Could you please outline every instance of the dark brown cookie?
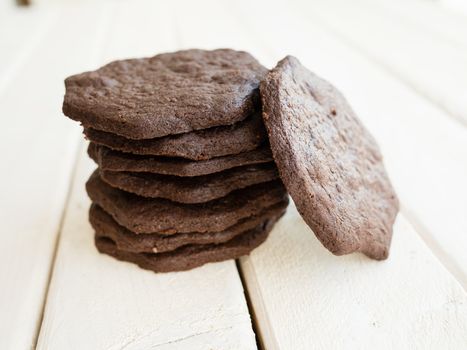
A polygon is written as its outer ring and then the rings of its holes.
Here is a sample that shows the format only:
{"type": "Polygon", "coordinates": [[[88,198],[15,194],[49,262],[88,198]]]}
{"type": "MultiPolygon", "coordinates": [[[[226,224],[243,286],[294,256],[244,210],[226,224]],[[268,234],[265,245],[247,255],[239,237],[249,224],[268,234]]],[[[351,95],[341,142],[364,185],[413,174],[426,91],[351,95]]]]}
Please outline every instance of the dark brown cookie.
{"type": "Polygon", "coordinates": [[[265,145],[255,150],[234,155],[214,158],[202,161],[193,161],[180,158],[176,158],[144,156],[135,155],[112,150],[106,147],[90,142],[88,149],[88,154],[99,166],[101,170],[116,171],[145,172],[186,177],[199,176],[206,175],[241,166],[271,162],[272,156],[269,145],[265,145]]]}
{"type": "Polygon", "coordinates": [[[258,109],[258,85],[267,70],[248,53],[225,49],[211,51],[201,50],[188,50],[157,55],[149,58],[116,61],[106,65],[95,71],[83,73],[69,77],[65,80],[66,92],[63,105],[64,114],[88,127],[124,136],[130,139],[147,139],[236,123],[244,119],[258,109]]]}
{"type": "Polygon", "coordinates": [[[98,237],[108,237],[114,242],[118,250],[139,253],[143,252],[160,253],[174,250],[182,246],[196,244],[219,244],[228,241],[236,236],[254,228],[269,219],[276,220],[285,212],[288,203],[288,199],[265,209],[257,215],[243,219],[237,223],[223,231],[210,233],[183,233],[170,235],[156,234],[136,234],[119,225],[115,220],[100,207],[94,203],[91,207],[89,215],[90,221],[98,237]]]}
{"type": "Polygon", "coordinates": [[[278,173],[274,162],[264,164],[243,166],[213,174],[195,177],[180,177],[168,175],[163,175],[147,173],[127,172],[117,172],[100,170],[100,178],[112,186],[128,192],[134,193],[144,197],[153,198],[163,198],[182,203],[201,203],[206,202],[223,197],[233,191],[257,184],[271,181],[278,178],[278,173]]]}
{"type": "Polygon", "coordinates": [[[179,248],[173,251],[162,253],[137,253],[119,250],[114,242],[110,238],[96,236],[95,241],[97,249],[101,252],[117,258],[119,260],[131,262],[136,264],[142,268],[158,272],[182,271],[192,269],[211,262],[218,262],[237,258],[248,254],[266,240],[268,235],[274,224],[274,220],[266,220],[264,223],[253,229],[235,237],[227,242],[219,244],[195,245],[190,245],[179,248]]]}
{"type": "Polygon", "coordinates": [[[130,140],[117,135],[93,129],[84,129],[84,133],[89,140],[98,144],[106,146],[112,149],[134,154],[145,155],[151,155],[173,157],[180,157],[193,160],[204,160],[222,156],[231,155],[254,150],[264,143],[267,138],[263,122],[259,113],[233,125],[213,128],[181,134],[152,139],[142,140],[130,140]]]}
{"type": "Polygon", "coordinates": [[[302,66],[296,58],[289,56],[282,60],[267,76],[260,86],[263,105],[263,116],[268,132],[273,155],[279,169],[280,174],[301,215],[327,249],[338,255],[359,251],[374,259],[385,259],[388,255],[392,234],[392,228],[398,209],[398,200],[385,171],[379,149],[373,138],[363,126],[341,93],[333,86],[315,75],[302,66]]]}
{"type": "Polygon", "coordinates": [[[152,199],[142,197],[113,188],[100,179],[97,170],[91,176],[86,184],[86,188],[91,200],[100,206],[114,218],[119,224],[136,233],[163,233],[168,234],[198,232],[218,232],[226,229],[246,217],[258,214],[265,208],[284,200],[287,195],[283,186],[279,180],[253,186],[232,192],[228,196],[202,204],[182,204],[163,199],[152,199]]]}

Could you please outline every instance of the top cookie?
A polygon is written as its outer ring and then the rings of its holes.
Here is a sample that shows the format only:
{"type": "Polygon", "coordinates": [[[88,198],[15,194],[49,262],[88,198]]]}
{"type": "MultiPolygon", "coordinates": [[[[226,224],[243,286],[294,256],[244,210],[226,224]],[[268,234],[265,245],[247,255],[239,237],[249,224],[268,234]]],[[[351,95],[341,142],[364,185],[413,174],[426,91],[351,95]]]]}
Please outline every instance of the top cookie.
{"type": "Polygon", "coordinates": [[[146,139],[187,132],[223,125],[229,125],[242,120],[258,109],[259,98],[258,89],[259,83],[266,73],[266,69],[248,53],[226,49],[222,49],[210,51],[193,49],[157,55],[151,58],[123,60],[110,63],[95,71],[83,73],[69,77],[65,80],[66,92],[63,105],[64,114],[88,127],[117,134],[132,139],[146,139]]]}
{"type": "Polygon", "coordinates": [[[284,59],[267,75],[260,88],[263,105],[263,116],[269,136],[272,151],[282,179],[302,216],[326,248],[338,255],[359,251],[374,259],[385,259],[388,255],[392,234],[392,228],[398,209],[398,200],[385,171],[379,149],[373,138],[362,125],[341,93],[335,87],[304,68],[296,58],[288,56],[284,59]]]}

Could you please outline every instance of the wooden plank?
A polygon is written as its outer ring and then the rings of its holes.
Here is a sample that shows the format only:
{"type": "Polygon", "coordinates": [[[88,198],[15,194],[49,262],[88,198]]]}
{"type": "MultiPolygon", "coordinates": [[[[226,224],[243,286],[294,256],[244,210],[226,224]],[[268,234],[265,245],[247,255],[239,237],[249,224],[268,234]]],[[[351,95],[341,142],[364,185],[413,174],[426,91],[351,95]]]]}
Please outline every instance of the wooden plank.
{"type": "MultiPolygon", "coordinates": [[[[386,262],[374,262],[360,255],[334,257],[323,248],[300,218],[293,207],[288,213],[265,244],[241,261],[241,265],[255,313],[262,341],[267,349],[284,348],[370,348],[377,344],[382,348],[462,348],[467,342],[467,315],[465,291],[432,254],[402,215],[397,219],[391,256],[386,262]]],[[[312,22],[302,22],[288,12],[286,6],[279,2],[271,4],[237,2],[227,7],[227,13],[236,13],[241,23],[235,27],[244,29],[245,46],[254,46],[246,41],[255,41],[257,49],[254,54],[267,63],[272,55],[278,59],[287,53],[295,54],[308,66],[337,85],[349,99],[357,112],[381,144],[388,168],[405,208],[409,207],[426,228],[422,236],[432,238],[437,254],[445,249],[450,253],[441,257],[465,283],[465,259],[461,247],[465,246],[465,219],[461,209],[467,207],[465,200],[466,188],[463,179],[467,173],[465,165],[466,131],[401,83],[358,54],[349,49],[312,22]]],[[[215,27],[219,34],[230,28],[215,27]]]]}
{"type": "Polygon", "coordinates": [[[90,202],[84,190],[84,184],[95,165],[88,158],[83,148],[61,236],[56,263],[48,297],[46,310],[37,349],[167,349],[171,348],[207,349],[256,349],[255,337],[252,331],[249,313],[244,298],[243,289],[234,261],[206,265],[188,272],[158,274],[143,270],[132,264],[118,261],[110,257],[98,253],[94,246],[92,229],[87,219],[90,202]]]}
{"type": "Polygon", "coordinates": [[[289,208],[287,215],[280,221],[266,243],[253,252],[249,258],[242,258],[241,265],[255,313],[261,338],[266,349],[371,349],[376,343],[380,349],[441,349],[462,349],[467,343],[467,296],[460,286],[432,255],[401,214],[396,221],[391,257],[386,262],[376,262],[357,254],[337,258],[324,249],[300,217],[294,208],[289,208]]]}
{"type": "Polygon", "coordinates": [[[365,6],[372,7],[374,10],[391,18],[397,23],[402,22],[406,28],[410,29],[414,28],[418,31],[422,31],[426,36],[439,38],[437,40],[447,41],[454,45],[467,49],[467,21],[465,17],[453,11],[446,10],[439,2],[435,2],[416,0],[411,0],[403,1],[399,0],[391,1],[379,0],[375,1],[363,0],[356,0],[361,3],[360,6],[365,6]]]}
{"type": "Polygon", "coordinates": [[[44,37],[57,21],[59,16],[60,12],[57,8],[51,9],[33,9],[27,10],[16,7],[12,7],[0,12],[0,46],[2,54],[0,56],[0,93],[4,89],[41,42],[44,37]]]}
{"type": "Polygon", "coordinates": [[[13,8],[14,4],[15,3],[9,0],[0,0],[0,10],[3,11],[9,11],[13,8]]]}
{"type": "MultiPolygon", "coordinates": [[[[85,193],[84,183],[94,166],[83,151],[64,222],[37,349],[159,349],[178,348],[201,349],[256,349],[256,342],[240,278],[234,261],[212,264],[188,272],[157,274],[140,269],[132,264],[120,262],[107,256],[99,254],[94,247],[92,230],[87,219],[87,211],[90,203],[85,193]]],[[[125,56],[143,56],[177,48],[169,8],[158,2],[150,1],[118,2],[104,61],[125,56]]]]}
{"type": "Polygon", "coordinates": [[[1,241],[4,248],[0,258],[0,274],[2,281],[0,292],[0,349],[29,349],[34,342],[39,321],[64,203],[67,193],[71,170],[75,156],[79,130],[61,117],[60,108],[63,92],[63,77],[77,70],[88,69],[100,38],[100,30],[105,14],[97,6],[93,12],[84,13],[78,9],[63,9],[52,31],[40,44],[0,95],[0,113],[4,120],[0,147],[2,151],[2,180],[0,184],[0,217],[3,233],[1,241]],[[86,19],[90,21],[87,26],[80,26],[86,19]]]}
{"type": "Polygon", "coordinates": [[[226,13],[222,3],[214,0],[202,0],[194,2],[183,0],[175,0],[171,2],[174,14],[174,21],[177,25],[178,31],[178,37],[181,47],[186,48],[200,48],[207,49],[230,48],[240,50],[253,49],[252,42],[245,42],[241,30],[237,30],[236,25],[238,24],[230,14],[226,13]],[[198,16],[193,16],[192,13],[205,14],[198,16]],[[177,11],[177,9],[184,7],[184,11],[177,11]],[[245,48],[245,43],[249,46],[245,48]]]}
{"type": "MultiPolygon", "coordinates": [[[[357,113],[379,142],[385,157],[385,163],[402,202],[404,211],[417,226],[418,231],[443,262],[467,289],[467,258],[463,248],[467,243],[467,218],[464,211],[467,206],[467,161],[467,131],[447,116],[444,112],[427,102],[402,83],[356,52],[351,50],[314,22],[299,20],[284,9],[279,12],[272,10],[261,10],[269,20],[282,23],[280,27],[270,28],[267,33],[261,31],[262,23],[256,20],[245,11],[241,13],[248,36],[258,36],[270,49],[262,60],[267,62],[270,56],[278,59],[289,53],[297,56],[310,68],[334,83],[343,91],[357,113]],[[314,40],[312,46],[303,45],[310,37],[314,40]],[[292,36],[281,28],[287,28],[292,32],[301,34],[292,36]]],[[[236,10],[230,7],[229,12],[236,10]]]]}
{"type": "Polygon", "coordinates": [[[467,17],[467,5],[465,1],[459,0],[441,0],[440,3],[441,7],[449,10],[453,13],[460,14],[466,21],[467,17]]]}
{"type": "Polygon", "coordinates": [[[432,35],[428,35],[422,30],[413,26],[409,26],[367,6],[358,6],[358,4],[338,0],[336,1],[322,1],[310,3],[302,2],[298,3],[297,13],[301,13],[305,18],[320,21],[330,28],[352,46],[362,51],[389,71],[405,82],[418,92],[440,106],[465,126],[467,126],[467,50],[432,35]]]}

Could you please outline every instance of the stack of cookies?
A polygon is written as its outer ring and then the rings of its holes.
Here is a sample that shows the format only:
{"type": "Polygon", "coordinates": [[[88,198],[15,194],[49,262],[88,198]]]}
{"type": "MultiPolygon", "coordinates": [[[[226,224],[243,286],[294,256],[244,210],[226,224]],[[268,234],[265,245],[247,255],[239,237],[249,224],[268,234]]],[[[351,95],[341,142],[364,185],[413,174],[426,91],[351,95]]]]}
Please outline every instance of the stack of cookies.
{"type": "Polygon", "coordinates": [[[95,232],[95,242],[99,251],[157,272],[186,270],[210,262],[236,258],[246,254],[265,241],[270,230],[287,208],[288,198],[272,156],[262,118],[258,87],[267,72],[250,54],[229,50],[188,50],[142,59],[135,59],[113,62],[95,71],[66,78],[66,92],[63,109],[67,116],[82,123],[86,137],[91,141],[88,150],[90,156],[99,166],[87,182],[87,191],[91,199],[90,220],[95,232]]]}
{"type": "Polygon", "coordinates": [[[87,191],[93,202],[90,211],[90,221],[95,230],[96,244],[99,251],[158,272],[184,270],[210,262],[234,258],[248,253],[263,242],[276,221],[283,215],[288,203],[287,191],[296,204],[297,210],[325,247],[337,256],[358,251],[373,259],[386,259],[389,253],[393,226],[399,207],[399,202],[385,170],[379,147],[339,90],[304,67],[295,57],[287,56],[269,72],[248,53],[229,50],[186,50],[147,58],[113,62],[95,71],[73,76],[67,79],[63,111],[69,117],[82,123],[86,137],[91,141],[87,152],[99,166],[87,183],[87,191]]]}

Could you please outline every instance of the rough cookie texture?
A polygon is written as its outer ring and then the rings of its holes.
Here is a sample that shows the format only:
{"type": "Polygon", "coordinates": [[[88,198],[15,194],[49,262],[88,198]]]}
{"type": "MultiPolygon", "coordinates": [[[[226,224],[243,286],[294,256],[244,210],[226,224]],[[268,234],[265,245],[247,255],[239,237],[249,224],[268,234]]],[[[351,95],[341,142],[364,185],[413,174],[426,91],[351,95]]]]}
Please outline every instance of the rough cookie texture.
{"type": "Polygon", "coordinates": [[[63,105],[64,114],[88,127],[113,133],[132,139],[147,139],[223,125],[229,125],[244,119],[258,108],[258,84],[267,71],[262,65],[248,53],[226,49],[222,49],[210,51],[194,49],[156,55],[150,58],[121,60],[110,63],[97,70],[68,77],[65,81],[66,92],[63,105]]]}
{"type": "Polygon", "coordinates": [[[96,171],[91,176],[86,185],[87,192],[93,202],[99,205],[121,225],[136,233],[161,233],[168,234],[198,232],[218,232],[226,229],[245,217],[256,215],[265,208],[285,200],[287,195],[282,184],[279,180],[253,186],[232,192],[228,196],[202,204],[182,204],[163,199],[146,198],[116,189],[103,182],[96,171]]]}
{"type": "Polygon", "coordinates": [[[170,235],[156,234],[136,234],[119,225],[115,220],[100,207],[94,203],[91,207],[89,215],[90,221],[98,237],[106,237],[111,239],[115,244],[118,250],[140,253],[142,252],[159,253],[170,251],[186,245],[199,244],[218,244],[223,243],[243,233],[256,227],[267,220],[272,220],[276,221],[284,213],[288,203],[288,199],[270,207],[266,208],[257,215],[240,220],[239,222],[223,231],[208,233],[182,233],[170,235]]]}
{"type": "Polygon", "coordinates": [[[163,198],[182,203],[201,203],[223,197],[233,191],[257,184],[274,180],[278,178],[278,173],[275,165],[272,161],[271,163],[239,167],[222,172],[213,174],[195,177],[183,177],[171,176],[147,173],[123,172],[116,172],[100,170],[100,178],[112,186],[128,192],[134,193],[144,197],[155,198],[163,198]]]}
{"type": "Polygon", "coordinates": [[[398,200],[385,171],[379,149],[373,138],[363,126],[341,93],[335,87],[304,68],[296,58],[289,56],[284,59],[267,75],[260,88],[263,106],[263,116],[269,136],[272,151],[282,179],[294,201],[299,212],[326,248],[338,255],[359,251],[374,259],[385,259],[388,255],[392,234],[392,227],[398,211],[398,200]]]}
{"type": "Polygon", "coordinates": [[[195,160],[204,160],[217,157],[236,154],[253,150],[266,141],[267,137],[263,122],[260,114],[256,114],[240,122],[233,125],[213,128],[181,134],[152,139],[142,140],[130,140],[117,135],[93,129],[84,129],[84,133],[89,140],[112,149],[140,155],[152,155],[159,156],[180,157],[195,160]]]}
{"type": "Polygon", "coordinates": [[[99,166],[101,170],[116,171],[144,172],[187,177],[206,175],[241,166],[265,163],[273,161],[269,145],[265,145],[255,150],[238,154],[214,158],[202,161],[194,161],[178,158],[143,156],[135,155],[112,150],[106,147],[90,142],[88,149],[88,154],[99,166]]]}
{"type": "Polygon", "coordinates": [[[142,268],[158,272],[182,271],[187,270],[212,262],[216,262],[238,258],[249,253],[265,241],[274,224],[273,220],[268,220],[261,225],[224,243],[218,244],[196,245],[190,245],[179,248],[173,251],[162,253],[137,253],[119,250],[114,242],[110,239],[97,236],[95,238],[95,242],[97,249],[101,252],[112,256],[120,260],[135,263],[142,268]]]}

